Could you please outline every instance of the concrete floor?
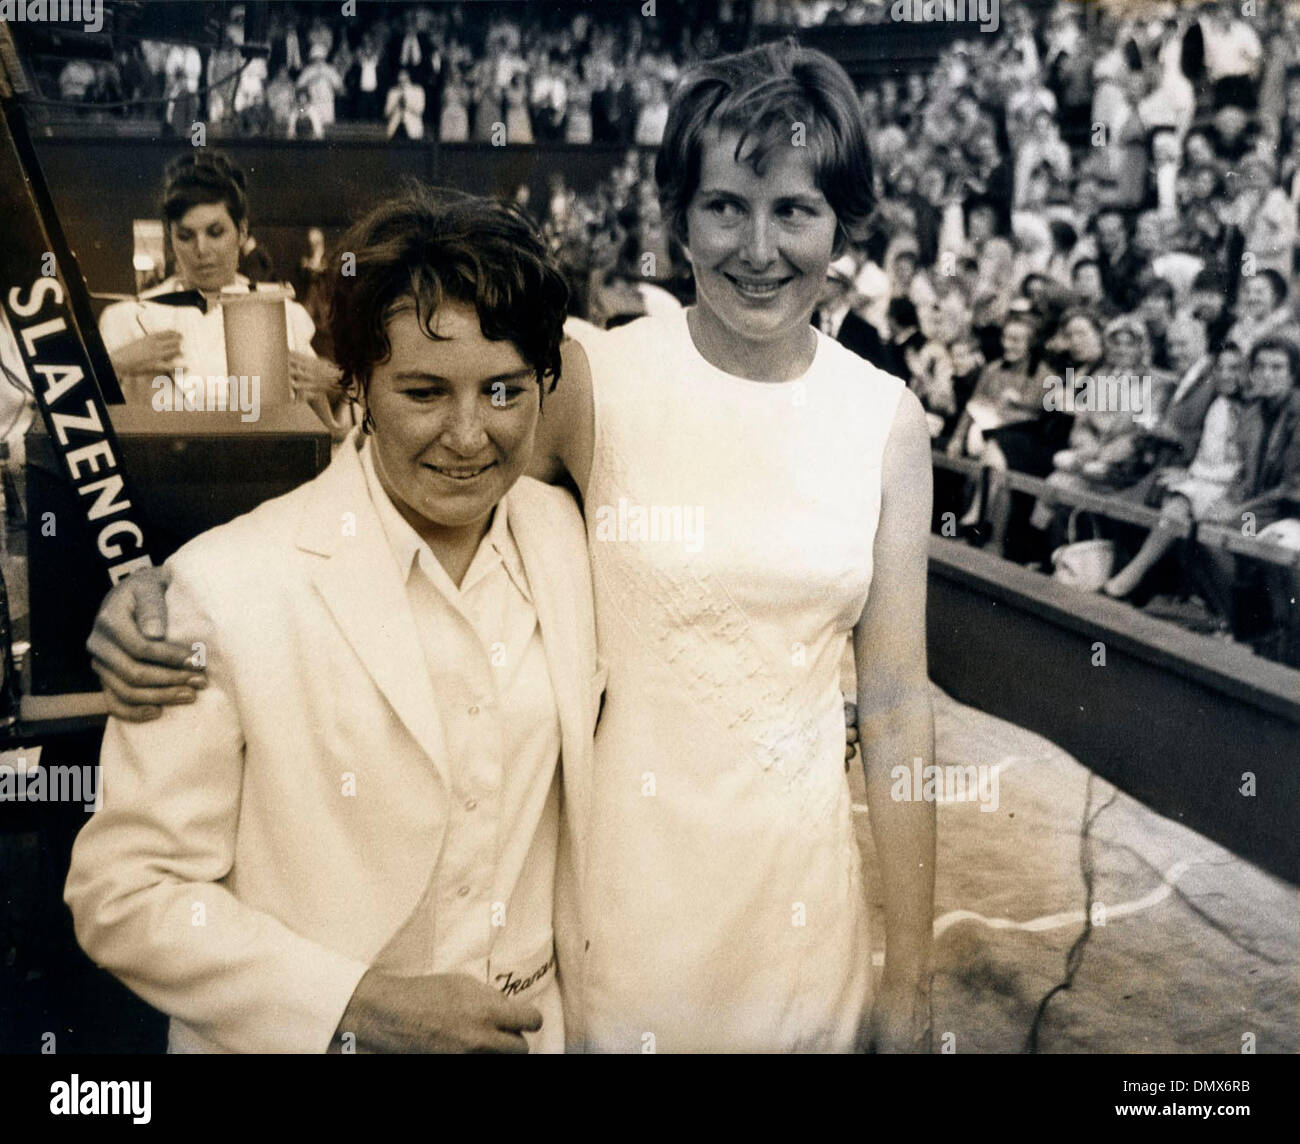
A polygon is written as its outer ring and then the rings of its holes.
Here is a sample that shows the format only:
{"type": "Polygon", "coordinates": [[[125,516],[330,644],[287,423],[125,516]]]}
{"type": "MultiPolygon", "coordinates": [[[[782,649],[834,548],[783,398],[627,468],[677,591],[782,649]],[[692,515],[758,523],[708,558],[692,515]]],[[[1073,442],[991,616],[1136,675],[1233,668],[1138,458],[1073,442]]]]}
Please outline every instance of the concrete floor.
{"type": "MultiPolygon", "coordinates": [[[[1011,1053],[1024,1051],[1042,999],[1067,977],[1067,956],[1085,930],[1085,902],[1094,925],[1075,953],[1072,985],[1052,997],[1037,1024],[1037,1051],[1045,1053],[1241,1053],[1245,1044],[1259,1053],[1295,1053],[1300,1046],[1300,896],[1295,889],[1174,821],[1163,818],[1099,778],[1044,738],[955,702],[935,688],[937,763],[998,767],[996,811],[982,811],[976,801],[939,802],[933,1009],[936,1052],[947,1042],[955,1052],[1011,1053]],[[1092,820],[1089,846],[1081,845],[1085,814],[1092,820]],[[1083,851],[1093,888],[1085,890],[1083,851]]],[[[860,765],[852,768],[860,840],[875,914],[876,962],[882,961],[883,924],[860,765]]]]}

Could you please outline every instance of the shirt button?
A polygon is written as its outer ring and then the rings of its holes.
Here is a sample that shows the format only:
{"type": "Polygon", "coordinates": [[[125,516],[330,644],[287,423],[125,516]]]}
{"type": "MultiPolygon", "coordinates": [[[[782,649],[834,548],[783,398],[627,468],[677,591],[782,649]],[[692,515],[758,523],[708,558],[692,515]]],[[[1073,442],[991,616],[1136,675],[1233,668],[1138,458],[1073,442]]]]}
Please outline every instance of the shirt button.
{"type": "Polygon", "coordinates": [[[465,804],[465,811],[471,812],[475,810],[478,804],[475,799],[468,799],[465,804]]]}
{"type": "Polygon", "coordinates": [[[463,898],[468,896],[472,889],[468,886],[461,886],[457,892],[459,896],[463,898]]]}

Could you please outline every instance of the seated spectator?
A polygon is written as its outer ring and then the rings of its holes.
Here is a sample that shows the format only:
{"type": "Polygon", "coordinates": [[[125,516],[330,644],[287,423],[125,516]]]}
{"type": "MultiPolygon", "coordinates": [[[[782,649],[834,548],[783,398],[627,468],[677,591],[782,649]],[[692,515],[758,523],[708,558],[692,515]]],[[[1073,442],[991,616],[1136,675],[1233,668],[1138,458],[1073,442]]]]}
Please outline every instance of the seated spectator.
{"type": "Polygon", "coordinates": [[[1226,337],[1248,352],[1262,339],[1277,334],[1300,340],[1300,331],[1296,327],[1296,320],[1288,301],[1288,288],[1286,280],[1276,270],[1264,269],[1258,273],[1243,277],[1240,284],[1235,312],[1236,318],[1226,337]]]}
{"type": "Polygon", "coordinates": [[[1138,302],[1139,281],[1148,261],[1131,245],[1127,224],[1123,215],[1117,210],[1105,210],[1096,217],[1095,230],[1098,252],[1097,260],[1106,295],[1122,314],[1136,309],[1138,302]]]}
{"type": "MultiPolygon", "coordinates": [[[[1054,454],[1048,483],[1063,490],[1108,491],[1133,483],[1140,474],[1133,471],[1138,455],[1139,414],[1143,409],[1144,380],[1149,388],[1150,344],[1142,323],[1134,317],[1121,317],[1106,325],[1103,341],[1105,352],[1097,371],[1075,393],[1075,411],[1067,448],[1054,454]]],[[[1081,375],[1074,375],[1077,388],[1081,375]]]]}
{"type": "MultiPolygon", "coordinates": [[[[381,103],[380,70],[384,63],[382,45],[379,37],[372,28],[364,34],[355,56],[353,81],[356,89],[356,119],[367,122],[379,121],[383,109],[381,103]]],[[[409,78],[409,69],[404,69],[409,78]]]]}
{"type": "Polygon", "coordinates": [[[949,455],[978,457],[990,470],[986,496],[978,489],[960,523],[965,528],[976,526],[985,514],[985,498],[993,546],[1000,551],[1010,519],[1010,497],[1003,474],[1010,468],[1043,476],[1051,469],[1051,457],[1060,449],[1069,427],[1069,416],[1046,411],[1044,403],[1043,370],[1034,363],[1035,323],[1026,315],[1012,314],[1003,327],[1003,351],[1000,358],[984,366],[974,392],[959,417],[948,446],[949,455]]]}
{"type": "Polygon", "coordinates": [[[1212,269],[1203,269],[1193,280],[1187,304],[1191,313],[1205,324],[1209,350],[1215,354],[1226,341],[1229,330],[1233,323],[1233,317],[1227,308],[1227,280],[1212,269]]]}
{"type": "Polygon", "coordinates": [[[947,449],[959,419],[974,392],[985,363],[977,341],[970,333],[957,338],[949,347],[949,355],[952,366],[951,386],[953,410],[945,419],[941,431],[935,442],[935,446],[947,449]]]}
{"type": "Polygon", "coordinates": [[[1153,275],[1147,278],[1140,291],[1138,314],[1144,324],[1151,348],[1150,363],[1155,369],[1168,371],[1171,367],[1167,343],[1168,328],[1174,317],[1175,295],[1172,285],[1164,279],[1153,275]]]}
{"type": "MultiPolygon", "coordinates": [[[[1300,510],[1300,394],[1295,385],[1300,376],[1300,351],[1293,342],[1276,338],[1261,340],[1249,354],[1249,374],[1240,396],[1233,396],[1231,378],[1222,379],[1223,399],[1212,405],[1196,457],[1187,471],[1171,470],[1167,479],[1171,503],[1161,511],[1166,519],[1193,520],[1237,528],[1250,527],[1250,535],[1300,510]]],[[[1235,589],[1243,571],[1234,553],[1203,544],[1196,552],[1209,597],[1218,612],[1236,624],[1235,589]]],[[[1174,543],[1168,529],[1159,529],[1150,536],[1136,557],[1104,586],[1106,593],[1118,597],[1129,595],[1174,543]]],[[[1236,348],[1226,346],[1223,354],[1232,355],[1236,348]]]]}
{"type": "Polygon", "coordinates": [[[1106,293],[1100,265],[1096,259],[1082,258],[1074,264],[1071,274],[1071,283],[1074,303],[1077,307],[1089,310],[1106,320],[1117,316],[1118,311],[1116,306],[1106,293]]]}

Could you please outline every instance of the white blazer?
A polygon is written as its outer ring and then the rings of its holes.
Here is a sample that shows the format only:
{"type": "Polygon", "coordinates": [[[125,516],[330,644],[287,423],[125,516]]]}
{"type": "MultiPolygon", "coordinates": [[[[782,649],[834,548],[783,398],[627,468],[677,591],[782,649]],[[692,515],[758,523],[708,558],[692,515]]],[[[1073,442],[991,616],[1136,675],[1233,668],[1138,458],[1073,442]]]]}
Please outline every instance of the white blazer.
{"type": "MultiPolygon", "coordinates": [[[[438,856],[452,766],[402,581],[366,490],[354,431],[323,475],[192,541],[172,556],[168,628],[205,644],[209,682],[195,703],[144,724],[109,721],[102,753],[101,806],[77,838],[65,892],[81,945],[94,960],[171,1018],[172,1049],[250,1052],[321,1052],[326,1050],[359,978],[420,901],[438,856]]],[[[581,1041],[579,972],[583,947],[576,872],[582,868],[594,728],[604,679],[598,671],[589,562],[583,520],[568,493],[523,477],[508,493],[510,523],[532,590],[559,710],[563,759],[562,820],[555,931],[570,1043],[581,1041]]]]}

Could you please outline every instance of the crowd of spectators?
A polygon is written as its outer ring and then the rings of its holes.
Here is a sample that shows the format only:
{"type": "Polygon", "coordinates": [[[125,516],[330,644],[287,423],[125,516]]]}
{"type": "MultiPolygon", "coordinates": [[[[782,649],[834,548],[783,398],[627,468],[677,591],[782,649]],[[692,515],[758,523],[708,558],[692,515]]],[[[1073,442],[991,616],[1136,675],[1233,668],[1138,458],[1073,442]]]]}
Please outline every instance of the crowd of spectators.
{"type": "Polygon", "coordinates": [[[1062,1],[1036,19],[1024,5],[1003,9],[1000,34],[966,38],[943,52],[934,70],[868,86],[862,94],[878,171],[879,224],[872,238],[838,263],[818,320],[859,352],[908,380],[929,411],[936,450],[979,461],[982,471],[951,509],[951,526],[972,541],[1050,571],[1052,554],[1076,533],[1079,492],[1145,505],[1160,522],[1150,532],[1094,511],[1093,532],[1113,541],[1114,565],[1096,588],[1201,629],[1233,636],[1269,656],[1298,662],[1295,566],[1243,558],[1231,549],[1187,542],[1190,526],[1213,525],[1282,549],[1300,549],[1300,311],[1297,307],[1297,213],[1300,206],[1300,25],[1296,11],[1261,4],[1253,21],[1229,4],[1130,6],[1097,10],[1062,1]],[[1045,479],[1038,499],[1013,490],[1008,471],[1045,479]]]}
{"type": "MultiPolygon", "coordinates": [[[[707,24],[697,39],[689,22],[644,20],[637,5],[529,7],[467,4],[394,5],[362,4],[349,16],[332,4],[326,13],[311,5],[273,4],[266,36],[270,54],[245,58],[244,6],[232,5],[219,45],[204,56],[195,45],[144,40],[120,45],[114,61],[69,60],[58,75],[59,97],[67,103],[112,103],[123,117],[137,117],[183,135],[200,119],[215,132],[320,138],[343,122],[382,128],[389,137],[514,145],[538,142],[658,144],[667,113],[667,94],[684,63],[717,51],[716,24],[707,24]],[[662,39],[658,28],[681,28],[671,44],[662,39]]],[[[731,21],[733,5],[722,0],[723,27],[731,21]]]]}

